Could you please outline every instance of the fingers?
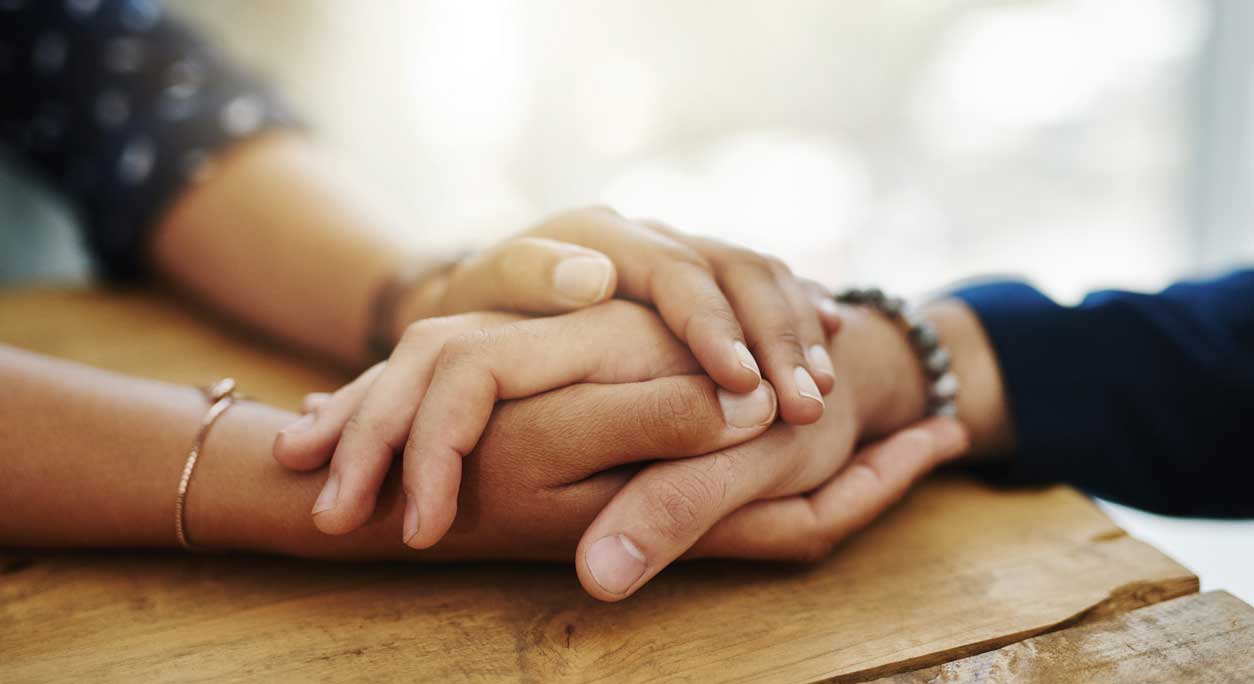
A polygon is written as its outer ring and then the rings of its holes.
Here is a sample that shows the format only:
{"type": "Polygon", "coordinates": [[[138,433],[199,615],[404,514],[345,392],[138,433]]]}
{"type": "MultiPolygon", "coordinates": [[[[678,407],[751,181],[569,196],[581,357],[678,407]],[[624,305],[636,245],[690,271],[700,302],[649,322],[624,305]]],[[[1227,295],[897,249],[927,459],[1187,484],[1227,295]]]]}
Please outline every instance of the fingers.
{"type": "Polygon", "coordinates": [[[705,375],[679,375],[636,383],[614,384],[579,384],[519,401],[499,404],[478,448],[487,450],[494,441],[509,441],[516,452],[534,453],[536,458],[525,467],[537,468],[541,462],[553,485],[568,485],[617,466],[706,454],[750,440],[765,431],[776,417],[776,402],[772,386],[764,382],[750,394],[736,395],[718,387],[705,375]],[[501,425],[509,426],[507,433],[496,430],[501,425]],[[525,432],[516,428],[523,424],[530,426],[525,432]]]}
{"type": "Polygon", "coordinates": [[[481,435],[497,400],[524,397],[578,382],[610,383],[631,382],[694,371],[691,357],[647,309],[623,302],[613,302],[557,317],[528,320],[459,337],[446,343],[433,370],[431,381],[419,406],[405,451],[403,481],[408,500],[403,532],[406,545],[421,549],[433,545],[447,532],[455,516],[462,458],[473,450],[481,435]]]}
{"type": "Polygon", "coordinates": [[[430,378],[433,366],[446,341],[468,330],[477,330],[516,321],[519,317],[507,314],[469,314],[421,321],[409,327],[390,358],[370,384],[367,392],[353,395],[357,402],[345,400],[334,415],[318,416],[310,430],[320,435],[333,434],[336,428],[343,428],[334,449],[327,481],[313,508],[314,524],[326,534],[343,534],[360,527],[374,511],[377,493],[395,454],[403,445],[430,378]]]}
{"type": "Polygon", "coordinates": [[[967,438],[959,423],[948,419],[934,419],[864,451],[840,473],[812,495],[773,499],[785,490],[794,459],[786,455],[791,443],[795,449],[796,429],[778,425],[754,441],[705,456],[654,464],[639,473],[607,505],[583,536],[576,553],[576,567],[583,587],[595,598],[614,602],[632,594],[667,565],[700,543],[694,553],[756,557],[812,557],[821,544],[827,545],[868,521],[903,494],[913,480],[940,461],[965,449],[967,438]],[[764,454],[780,454],[780,458],[762,458],[764,454]]]}
{"type": "Polygon", "coordinates": [[[777,286],[788,301],[793,313],[793,321],[808,363],[808,368],[821,394],[827,394],[834,387],[835,381],[834,367],[827,349],[827,336],[817,311],[802,284],[783,263],[777,260],[768,260],[776,277],[777,286]]]}
{"type": "MultiPolygon", "coordinates": [[[[791,424],[808,424],[820,419],[824,409],[822,396],[834,386],[832,365],[826,349],[826,336],[819,315],[811,301],[812,297],[782,261],[711,239],[690,237],[684,239],[713,265],[719,285],[727,296],[743,327],[751,352],[763,367],[766,377],[775,385],[779,396],[781,417],[791,424]]],[[[659,230],[666,229],[662,224],[648,220],[647,225],[659,230]]]]}
{"type": "Polygon", "coordinates": [[[308,395],[304,400],[305,415],[277,434],[272,452],[275,459],[284,466],[296,470],[311,470],[325,466],[331,459],[334,448],[345,426],[375,380],[382,373],[385,363],[379,363],[364,372],[351,382],[332,394],[318,393],[308,395]]]}
{"type": "Polygon", "coordinates": [[[793,306],[787,295],[778,288],[776,273],[764,258],[751,252],[743,253],[719,263],[719,280],[743,323],[749,348],[762,365],[767,378],[775,385],[780,403],[780,415],[787,422],[794,424],[807,424],[815,422],[823,415],[824,403],[810,361],[806,355],[793,306]]]}
{"type": "Polygon", "coordinates": [[[968,447],[968,437],[961,424],[951,419],[936,418],[924,421],[864,448],[828,482],[811,494],[752,503],[738,510],[714,526],[692,549],[692,556],[798,560],[814,560],[827,555],[835,544],[867,525],[903,496],[915,481],[942,463],[961,454],[968,447]]]}
{"type": "Polygon", "coordinates": [[[712,525],[748,502],[768,496],[784,481],[794,460],[785,453],[792,428],[778,424],[761,437],[743,445],[699,457],[656,463],[643,469],[611,500],[584,534],[576,551],[576,567],[581,583],[591,596],[606,601],[617,601],[630,595],[697,542],[712,525]]]}
{"type": "Polygon", "coordinates": [[[531,234],[585,246],[606,255],[615,263],[618,273],[618,292],[623,297],[653,304],[670,329],[687,344],[702,367],[717,384],[733,392],[742,393],[755,389],[761,378],[760,369],[749,351],[736,314],[716,281],[709,264],[691,248],[651,228],[627,220],[607,208],[593,208],[563,214],[532,230],[531,234]]]}
{"type": "Polygon", "coordinates": [[[447,286],[442,299],[441,309],[447,313],[494,310],[539,314],[563,313],[603,301],[613,296],[617,281],[617,271],[610,259],[595,250],[573,244],[535,237],[523,237],[506,241],[467,259],[449,273],[447,286]]]}

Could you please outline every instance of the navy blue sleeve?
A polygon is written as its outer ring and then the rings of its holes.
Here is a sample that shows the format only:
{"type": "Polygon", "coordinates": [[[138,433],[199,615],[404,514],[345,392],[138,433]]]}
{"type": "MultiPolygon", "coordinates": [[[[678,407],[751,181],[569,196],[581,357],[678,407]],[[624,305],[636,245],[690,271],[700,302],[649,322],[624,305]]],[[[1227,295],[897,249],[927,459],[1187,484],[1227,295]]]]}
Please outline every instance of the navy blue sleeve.
{"type": "Polygon", "coordinates": [[[235,68],[212,47],[166,16],[152,0],[0,0],[0,141],[69,200],[86,231],[86,241],[107,276],[136,276],[144,271],[145,240],[161,214],[187,184],[205,177],[214,154],[235,142],[273,126],[292,123],[279,101],[262,85],[235,68]]]}
{"type": "Polygon", "coordinates": [[[954,293],[978,314],[999,360],[1017,437],[1017,453],[999,464],[981,467],[987,475],[1013,482],[1066,482],[1104,498],[1164,514],[1244,517],[1254,515],[1254,353],[1254,271],[1242,271],[1212,281],[1179,283],[1155,295],[1106,290],[1089,295],[1078,307],[1062,307],[1024,283],[1002,282],[967,287],[954,293]]]}

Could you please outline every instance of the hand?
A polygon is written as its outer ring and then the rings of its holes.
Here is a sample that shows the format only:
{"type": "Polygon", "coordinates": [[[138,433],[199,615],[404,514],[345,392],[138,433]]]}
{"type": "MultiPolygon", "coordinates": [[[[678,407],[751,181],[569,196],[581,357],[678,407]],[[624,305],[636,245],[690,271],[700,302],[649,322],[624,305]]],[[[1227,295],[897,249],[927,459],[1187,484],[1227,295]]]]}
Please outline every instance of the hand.
{"type": "Polygon", "coordinates": [[[837,371],[844,379],[828,397],[829,409],[818,424],[801,427],[778,424],[750,442],[707,455],[650,465],[637,474],[598,515],[581,540],[575,561],[581,581],[588,593],[604,600],[619,600],[635,592],[668,564],[686,554],[768,558],[805,558],[819,555],[844,536],[862,526],[904,493],[912,481],[939,463],[965,452],[968,440],[965,428],[953,419],[931,419],[901,430],[920,420],[926,405],[926,380],[904,335],[881,315],[845,307],[840,338],[830,343],[837,371]],[[855,443],[891,436],[850,455],[855,443]]]}
{"type": "MultiPolygon", "coordinates": [[[[407,496],[404,542],[416,548],[430,547],[446,533],[456,517],[462,457],[474,449],[498,399],[520,398],[578,382],[629,383],[697,372],[695,360],[650,311],[627,302],[612,302],[563,316],[529,320],[506,314],[473,314],[413,323],[388,363],[374,367],[319,405],[316,412],[281,433],[273,446],[276,460],[293,469],[313,469],[331,461],[327,483],[314,507],[315,525],[326,533],[345,534],[364,524],[375,510],[377,494],[396,452],[404,448],[404,486],[407,496]]],[[[732,424],[740,425],[739,442],[760,433],[776,416],[775,392],[767,382],[745,395],[736,395],[721,389],[716,393],[732,424]]]]}
{"type": "Polygon", "coordinates": [[[780,260],[710,239],[684,235],[656,221],[631,221],[604,207],[568,211],[428,279],[401,305],[397,336],[408,322],[431,317],[491,310],[533,314],[558,314],[595,304],[615,295],[655,306],[672,332],[689,346],[700,365],[717,384],[737,394],[753,390],[762,376],[758,361],[779,394],[781,418],[792,424],[812,423],[823,413],[823,398],[835,382],[825,344],[825,329],[839,325],[829,293],[816,282],[796,278],[780,260]]]}
{"type": "Polygon", "coordinates": [[[603,206],[559,214],[524,235],[552,239],[597,250],[613,260],[618,272],[618,296],[653,305],[672,332],[689,346],[703,370],[719,385],[733,392],[750,392],[762,376],[758,361],[779,395],[781,419],[793,424],[812,424],[823,412],[823,398],[836,381],[825,345],[824,323],[831,327],[839,324],[830,295],[822,285],[795,277],[781,260],[711,239],[685,235],[655,220],[630,220],[603,206]]]}
{"type": "MultiPolygon", "coordinates": [[[[637,407],[679,407],[677,415],[697,414],[683,400],[662,400],[652,391],[643,403],[631,394],[649,383],[608,386],[579,385],[500,406],[471,457],[460,505],[487,505],[477,478],[493,476],[496,455],[506,450],[512,474],[499,473],[501,487],[512,476],[522,488],[495,511],[503,519],[523,500],[538,471],[540,477],[576,475],[580,493],[583,483],[611,483],[618,492],[583,536],[577,556],[580,579],[592,596],[615,601],[636,591],[667,564],[684,555],[777,558],[812,558],[867,522],[903,494],[913,480],[965,449],[966,433],[956,421],[932,420],[849,454],[856,438],[886,434],[917,419],[923,409],[923,382],[915,358],[900,332],[874,314],[848,313],[847,338],[834,345],[842,374],[851,380],[850,389],[832,394],[833,408],[816,427],[775,426],[758,439],[707,455],[646,465],[633,480],[618,464],[649,462],[653,454],[686,455],[703,452],[664,446],[644,453],[632,452],[634,444],[622,442],[624,433],[657,445],[656,439],[701,441],[701,420],[649,420],[638,430],[637,407]],[[580,463],[610,470],[589,478],[586,470],[571,472],[556,464],[571,451],[580,463]],[[594,453],[608,445],[617,460],[602,460],[594,453]],[[546,406],[543,414],[529,415],[526,408],[546,406]]],[[[458,532],[480,525],[480,513],[463,509],[450,536],[432,551],[439,557],[460,557],[467,539],[458,532]]],[[[547,524],[561,528],[563,544],[595,505],[582,498],[575,510],[542,510],[557,515],[547,524]]],[[[514,548],[507,537],[498,553],[508,558],[514,548]]],[[[496,520],[508,536],[518,533],[507,523],[496,520]]],[[[520,507],[519,515],[535,515],[520,507]]],[[[670,380],[691,381],[691,375],[670,380]]]]}
{"type": "MultiPolygon", "coordinates": [[[[634,474],[667,458],[677,463],[740,441],[745,433],[728,422],[717,388],[703,375],[684,375],[621,385],[581,384],[499,404],[475,451],[467,457],[457,521],[440,545],[418,552],[395,542],[401,528],[404,497],[396,470],[386,479],[372,521],[349,534],[329,538],[312,526],[307,511],[326,475],[322,471],[298,474],[269,466],[249,445],[268,446],[283,417],[269,408],[246,403],[229,412],[218,427],[215,451],[208,454],[199,485],[204,496],[194,499],[194,537],[210,548],[244,549],[319,558],[428,560],[521,559],[569,562],[590,523],[631,482],[634,474]],[[209,514],[209,502],[217,502],[228,514],[209,514]]],[[[683,557],[734,557],[814,560],[845,536],[861,527],[903,494],[909,483],[951,454],[955,447],[946,427],[930,422],[861,449],[836,476],[809,494],[751,503],[714,525],[683,557]]],[[[687,480],[653,481],[655,487],[682,488],[687,480]]],[[[776,455],[764,447],[756,455],[769,460],[776,455]]]]}

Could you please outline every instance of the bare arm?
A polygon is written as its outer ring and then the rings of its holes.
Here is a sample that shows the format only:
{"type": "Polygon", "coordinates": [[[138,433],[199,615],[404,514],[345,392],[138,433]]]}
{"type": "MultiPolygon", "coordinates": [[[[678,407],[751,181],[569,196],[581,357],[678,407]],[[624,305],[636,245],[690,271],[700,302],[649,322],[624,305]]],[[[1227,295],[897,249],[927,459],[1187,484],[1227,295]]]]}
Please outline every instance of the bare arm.
{"type": "MultiPolygon", "coordinates": [[[[273,133],[239,145],[222,156],[207,181],[189,187],[162,220],[151,244],[151,256],[157,270],[182,288],[213,306],[273,335],[355,366],[364,364],[370,303],[381,284],[414,254],[407,254],[386,229],[397,220],[380,212],[368,192],[336,169],[334,161],[304,138],[288,133],[273,133]]],[[[425,260],[436,261],[436,255],[421,255],[425,260]]]]}
{"type": "MultiPolygon", "coordinates": [[[[198,390],[123,376],[0,346],[0,383],[7,388],[0,396],[0,541],[7,545],[88,547],[93,546],[173,547],[174,541],[172,516],[177,480],[206,403],[198,390]]],[[[193,524],[238,504],[229,498],[238,491],[217,491],[216,475],[230,473],[222,454],[247,450],[252,430],[263,439],[264,426],[290,419],[290,414],[244,402],[230,410],[206,443],[206,460],[214,463],[198,474],[189,502],[193,524]],[[241,431],[242,424],[256,427],[241,431]]]]}
{"type": "MultiPolygon", "coordinates": [[[[276,435],[295,415],[246,400],[234,404],[210,430],[186,500],[190,541],[213,551],[241,550],[327,558],[438,560],[474,558],[520,558],[568,560],[588,523],[630,477],[632,471],[618,466],[705,453],[743,440],[767,428],[749,431],[727,424],[717,388],[704,376],[686,375],[620,385],[578,385],[499,406],[468,468],[458,524],[438,547],[418,553],[400,543],[402,497],[396,472],[383,486],[377,511],[367,524],[349,534],[330,538],[316,529],[308,513],[326,476],[325,469],[299,473],[282,468],[270,457],[276,435]],[[686,429],[641,431],[640,425],[668,426],[682,422],[686,429]]],[[[0,546],[93,548],[174,548],[174,501],[179,475],[207,401],[194,389],[129,377],[0,346],[0,461],[0,546]]]]}

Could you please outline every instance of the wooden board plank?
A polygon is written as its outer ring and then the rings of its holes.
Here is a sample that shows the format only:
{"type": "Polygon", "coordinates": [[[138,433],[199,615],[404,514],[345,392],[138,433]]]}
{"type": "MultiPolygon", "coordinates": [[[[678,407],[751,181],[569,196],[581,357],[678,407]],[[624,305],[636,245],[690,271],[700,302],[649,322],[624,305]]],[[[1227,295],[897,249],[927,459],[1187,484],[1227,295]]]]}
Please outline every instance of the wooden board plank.
{"type": "Polygon", "coordinates": [[[878,684],[935,684],[941,682],[1002,682],[1063,684],[1101,682],[1108,684],[1176,684],[1184,682],[1226,684],[1254,681],[1254,608],[1225,592],[1210,592],[1175,599],[1092,623],[1039,636],[986,653],[910,673],[877,680],[878,684]]]}
{"type": "MultiPolygon", "coordinates": [[[[612,606],[584,597],[570,567],[514,564],[434,566],[342,565],[269,558],[188,557],[171,554],[2,554],[0,580],[0,679],[277,680],[568,681],[775,681],[860,680],[919,668],[993,649],[1057,627],[1195,592],[1198,581],[1188,570],[1143,543],[1126,536],[1087,499],[1067,487],[1000,492],[964,478],[934,478],[873,527],[852,539],[824,563],[808,567],[722,562],[689,563],[667,571],[636,597],[612,606]]],[[[235,333],[222,333],[165,303],[132,295],[0,292],[0,341],[116,369],[181,382],[199,382],[231,372],[253,395],[290,406],[310,390],[335,385],[335,374],[306,368],[277,352],[245,348],[235,333]]]]}

